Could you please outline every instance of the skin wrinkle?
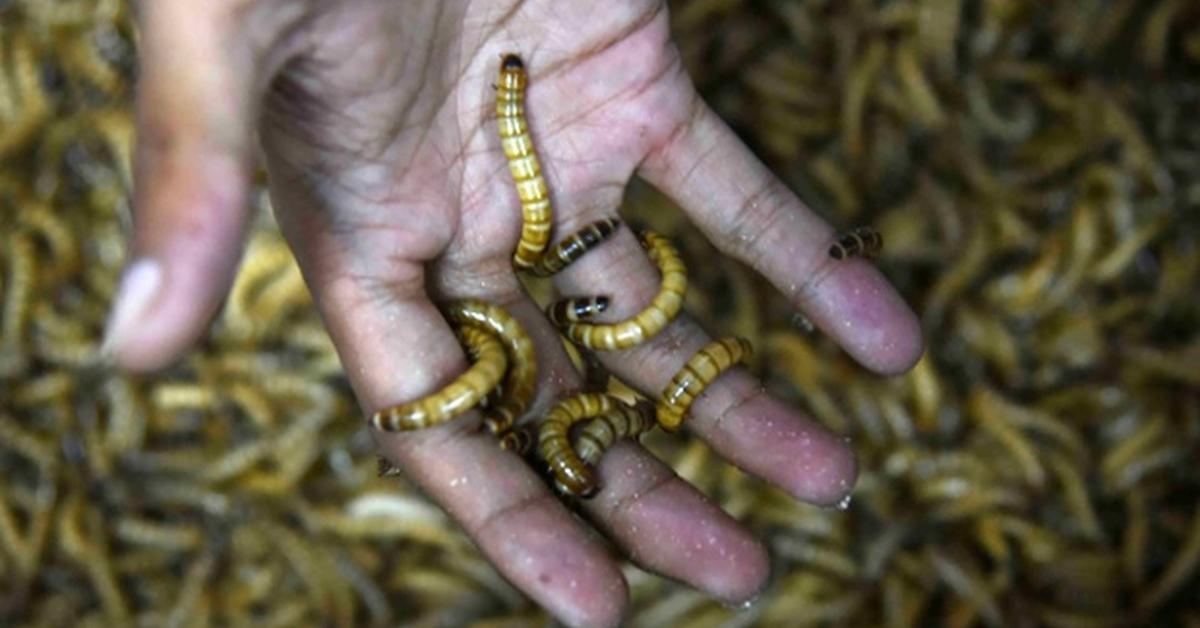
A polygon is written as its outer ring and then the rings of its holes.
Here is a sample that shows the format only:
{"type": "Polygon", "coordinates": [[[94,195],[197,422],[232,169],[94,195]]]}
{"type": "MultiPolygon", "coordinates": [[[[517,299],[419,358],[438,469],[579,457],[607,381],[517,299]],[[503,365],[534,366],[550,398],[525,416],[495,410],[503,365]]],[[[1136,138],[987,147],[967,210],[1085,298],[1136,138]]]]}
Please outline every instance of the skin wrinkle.
{"type": "Polygon", "coordinates": [[[764,258],[767,254],[762,243],[763,238],[775,236],[782,227],[779,223],[793,216],[780,182],[769,178],[760,184],[744,201],[725,227],[725,246],[717,245],[722,252],[738,258],[747,260],[750,266],[761,272],[765,270],[764,258]]]}
{"type": "MultiPolygon", "coordinates": [[[[607,100],[599,102],[569,118],[559,118],[557,126],[551,126],[547,131],[548,137],[554,137],[571,128],[578,122],[586,119],[599,110],[612,107],[614,103],[624,101],[633,101],[650,89],[661,86],[661,80],[674,70],[677,76],[683,72],[682,60],[677,55],[673,55],[670,63],[660,64],[653,74],[643,81],[626,86],[623,90],[612,94],[607,100]]],[[[600,50],[592,57],[582,59],[566,70],[572,70],[587,61],[593,60],[604,50],[600,50]]],[[[564,77],[569,75],[569,71],[547,72],[548,77],[560,76],[564,77]]],[[[630,35],[636,34],[636,29],[630,35]]]]}
{"type": "Polygon", "coordinates": [[[548,503],[552,508],[558,506],[558,499],[548,491],[538,490],[534,491],[516,498],[511,502],[485,515],[479,523],[470,530],[471,535],[481,537],[487,534],[488,530],[504,521],[504,518],[517,514],[539,503],[548,503]]]}
{"type": "Polygon", "coordinates": [[[658,477],[653,479],[649,483],[638,488],[621,497],[611,506],[606,514],[613,522],[624,521],[629,516],[628,509],[643,499],[670,485],[678,476],[668,470],[658,477]]]}
{"type": "MultiPolygon", "coordinates": [[[[637,166],[638,170],[647,169],[652,169],[651,164],[661,163],[664,169],[659,178],[667,178],[669,171],[675,164],[672,160],[664,159],[665,155],[671,153],[675,143],[693,135],[693,131],[705,107],[705,103],[698,92],[693,91],[687,105],[687,113],[661,140],[657,146],[651,146],[642,160],[637,166]]],[[[688,181],[696,170],[704,163],[708,153],[718,150],[719,146],[715,144],[704,151],[698,159],[693,160],[692,166],[687,173],[680,173],[684,177],[680,181],[688,181]]]]}
{"type": "MultiPolygon", "coordinates": [[[[724,409],[718,413],[715,418],[711,422],[713,429],[723,430],[726,419],[731,415],[750,402],[760,397],[764,397],[768,396],[766,389],[761,385],[752,388],[748,393],[740,395],[724,409]]],[[[744,367],[735,367],[728,372],[745,371],[744,367]]],[[[697,396],[697,401],[704,396],[703,392],[697,396]]],[[[725,373],[720,374],[723,377],[725,373]]],[[[712,383],[715,384],[716,380],[712,383]]]]}
{"type": "MultiPolygon", "coordinates": [[[[652,24],[659,14],[666,14],[666,4],[659,4],[650,10],[644,12],[630,21],[620,30],[616,31],[613,37],[600,41],[588,48],[583,48],[577,52],[574,59],[567,59],[546,65],[542,70],[541,74],[548,78],[557,75],[566,75],[588,61],[592,60],[617,45],[627,41],[636,33],[652,24]]],[[[531,83],[536,80],[547,80],[536,74],[531,74],[529,78],[531,83]]]]}

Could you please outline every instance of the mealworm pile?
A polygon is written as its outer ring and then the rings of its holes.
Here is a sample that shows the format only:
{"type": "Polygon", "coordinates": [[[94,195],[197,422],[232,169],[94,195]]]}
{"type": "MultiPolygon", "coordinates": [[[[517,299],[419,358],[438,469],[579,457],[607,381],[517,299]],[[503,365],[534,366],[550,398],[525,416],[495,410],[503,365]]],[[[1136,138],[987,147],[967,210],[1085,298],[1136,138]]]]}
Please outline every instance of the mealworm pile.
{"type": "MultiPolygon", "coordinates": [[[[749,365],[771,388],[854,441],[862,473],[853,500],[838,510],[808,507],[724,464],[701,441],[649,436],[645,443],[771,545],[775,579],[762,598],[746,609],[726,608],[698,593],[629,567],[635,625],[1044,625],[1057,627],[1200,624],[1200,335],[1200,87],[1200,7],[1186,0],[1083,0],[1074,3],[932,0],[779,2],[696,0],[672,4],[673,23],[686,65],[707,99],[813,208],[839,227],[872,223],[886,241],[876,260],[922,316],[929,350],[911,374],[889,380],[871,375],[836,349],[752,272],[734,263],[713,264],[715,249],[656,193],[635,185],[622,214],[669,238],[689,271],[683,306],[709,329],[744,337],[757,349],[749,365]]],[[[203,344],[169,372],[145,379],[116,375],[93,357],[124,256],[130,219],[131,81],[136,35],[121,1],[0,3],[0,473],[0,623],[25,625],[465,625],[546,625],[545,615],[501,579],[448,519],[401,478],[379,478],[371,443],[291,255],[263,206],[233,293],[203,344]]],[[[580,459],[591,463],[617,431],[649,429],[644,404],[618,418],[588,423],[577,437],[580,459]]],[[[567,321],[602,307],[584,300],[558,312],[567,321]]],[[[869,233],[843,245],[869,253],[869,233]]],[[[510,366],[499,379],[501,389],[516,383],[510,366]]]]}

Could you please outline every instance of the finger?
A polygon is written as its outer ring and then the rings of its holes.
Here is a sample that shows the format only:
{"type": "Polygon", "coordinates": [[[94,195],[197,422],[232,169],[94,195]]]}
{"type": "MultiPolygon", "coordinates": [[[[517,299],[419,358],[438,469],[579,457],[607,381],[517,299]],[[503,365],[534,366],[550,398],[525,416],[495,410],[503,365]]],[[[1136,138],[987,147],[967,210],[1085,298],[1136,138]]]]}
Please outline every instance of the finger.
{"type": "MultiPolygon", "coordinates": [[[[595,498],[581,501],[580,505],[596,525],[607,532],[627,556],[648,570],[688,584],[727,602],[736,603],[754,597],[766,583],[769,571],[766,549],[753,535],[642,447],[626,442],[607,451],[598,468],[601,489],[595,498]]],[[[454,297],[480,298],[501,303],[526,327],[538,350],[539,369],[543,371],[541,403],[535,404],[534,416],[541,416],[552,402],[577,390],[581,380],[562,347],[558,333],[548,323],[535,303],[519,291],[515,282],[497,295],[497,284],[492,273],[442,265],[438,279],[454,297]],[[489,285],[489,294],[461,292],[462,287],[489,285]]],[[[496,257],[496,265],[508,266],[507,257],[496,257]]]]}
{"type": "Polygon", "coordinates": [[[595,497],[584,502],[585,509],[594,521],[619,543],[629,558],[643,568],[686,583],[728,603],[737,604],[757,597],[768,580],[770,568],[766,548],[748,530],[643,448],[631,442],[620,442],[607,451],[597,466],[602,488],[595,497]]]}
{"type": "Polygon", "coordinates": [[[835,231],[788,190],[708,107],[699,102],[690,119],[644,162],[639,173],[681,205],[693,220],[722,251],[752,265],[807,314],[811,320],[865,366],[883,374],[897,374],[908,370],[919,358],[923,347],[918,319],[880,272],[862,259],[834,262],[827,253],[835,231]]]}
{"type": "MultiPolygon", "coordinates": [[[[840,503],[851,491],[857,468],[853,454],[843,440],[808,417],[764,392],[763,385],[741,368],[734,368],[721,375],[693,402],[686,425],[732,463],[783,488],[798,499],[826,505],[840,503]]],[[[595,249],[555,279],[565,294],[608,294],[611,298],[609,309],[599,319],[620,321],[638,312],[659,289],[659,275],[628,230],[622,230],[604,246],[595,249]]],[[[649,396],[656,399],[677,371],[700,349],[710,342],[710,337],[686,316],[680,316],[647,342],[623,351],[602,352],[598,355],[609,370],[649,396]]]]}
{"type": "Polygon", "coordinates": [[[135,210],[131,260],[121,282],[106,332],[105,349],[124,369],[147,370],[166,366],[201,333],[231,285],[242,247],[248,211],[247,178],[258,98],[278,59],[260,43],[287,29],[291,12],[269,12],[275,3],[257,3],[235,14],[231,2],[160,2],[142,3],[139,8],[142,35],[137,102],[137,139],[134,200],[135,210]]]}

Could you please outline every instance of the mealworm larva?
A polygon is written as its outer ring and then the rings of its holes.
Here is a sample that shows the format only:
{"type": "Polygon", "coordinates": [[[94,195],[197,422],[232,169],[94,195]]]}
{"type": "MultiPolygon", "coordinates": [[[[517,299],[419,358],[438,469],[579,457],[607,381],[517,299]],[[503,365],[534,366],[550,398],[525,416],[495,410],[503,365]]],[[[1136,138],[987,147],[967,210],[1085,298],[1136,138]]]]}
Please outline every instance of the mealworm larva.
{"type": "Polygon", "coordinates": [[[749,341],[740,337],[727,337],[715,341],[700,349],[676,374],[662,392],[657,407],[657,420],[664,429],[670,431],[677,430],[694,399],[723,372],[748,358],[752,353],[752,347],[749,341]]]}
{"type": "Polygon", "coordinates": [[[523,456],[530,450],[533,442],[533,435],[530,429],[525,426],[516,426],[503,432],[498,435],[498,441],[501,448],[505,450],[514,452],[518,455],[523,456]]]}
{"type": "Polygon", "coordinates": [[[375,428],[386,431],[406,431],[427,428],[445,422],[479,403],[486,394],[499,383],[508,363],[505,353],[499,342],[488,333],[474,326],[462,326],[456,332],[476,361],[469,369],[440,391],[417,400],[386,408],[375,413],[369,421],[375,428]]]}
{"type": "Polygon", "coordinates": [[[552,208],[546,185],[526,122],[524,103],[527,76],[524,64],[516,54],[503,56],[496,91],[496,115],[502,147],[508,162],[522,207],[523,221],[521,237],[512,261],[518,268],[527,269],[534,265],[542,255],[549,241],[552,221],[552,208]]]}
{"type": "Polygon", "coordinates": [[[555,245],[553,249],[540,257],[529,270],[534,276],[547,277],[557,273],[576,261],[588,251],[596,247],[614,233],[620,225],[620,219],[606,218],[589,224],[569,236],[555,245]]]}
{"type": "Polygon", "coordinates": [[[547,308],[547,315],[551,322],[558,326],[563,326],[568,324],[587,320],[606,310],[610,302],[610,297],[602,295],[589,297],[578,297],[559,300],[547,308]]]}
{"type": "Polygon", "coordinates": [[[562,400],[551,409],[539,429],[538,440],[538,452],[555,477],[556,488],[567,494],[584,497],[594,494],[598,483],[595,472],[579,458],[569,439],[569,434],[573,424],[608,412],[619,403],[615,398],[603,393],[584,393],[562,400]]]}
{"type": "Polygon", "coordinates": [[[846,259],[857,256],[870,257],[876,255],[883,245],[882,235],[870,227],[858,227],[839,236],[837,240],[829,247],[829,257],[838,260],[846,259]]]}
{"type": "Polygon", "coordinates": [[[537,365],[533,342],[519,322],[502,307],[477,300],[461,300],[450,303],[443,308],[445,316],[456,325],[474,325],[486,330],[498,337],[506,352],[509,369],[506,375],[501,389],[502,393],[499,403],[485,412],[484,427],[493,434],[499,434],[513,424],[524,412],[533,398],[537,376],[537,365]]]}
{"type": "Polygon", "coordinates": [[[636,439],[656,425],[654,405],[647,400],[641,400],[633,406],[620,405],[612,411],[596,417],[581,428],[574,441],[578,456],[587,464],[594,466],[598,463],[604,452],[617,441],[623,439],[636,439]]]}
{"type": "MultiPolygon", "coordinates": [[[[660,332],[681,310],[687,285],[687,271],[677,251],[668,238],[647,229],[642,235],[641,240],[651,259],[659,268],[662,275],[661,289],[649,306],[630,319],[613,324],[597,324],[570,322],[562,326],[562,333],[574,342],[592,350],[615,350],[627,348],[645,341],[660,332]]],[[[548,311],[552,317],[556,309],[561,308],[560,302],[551,305],[548,311]]]]}

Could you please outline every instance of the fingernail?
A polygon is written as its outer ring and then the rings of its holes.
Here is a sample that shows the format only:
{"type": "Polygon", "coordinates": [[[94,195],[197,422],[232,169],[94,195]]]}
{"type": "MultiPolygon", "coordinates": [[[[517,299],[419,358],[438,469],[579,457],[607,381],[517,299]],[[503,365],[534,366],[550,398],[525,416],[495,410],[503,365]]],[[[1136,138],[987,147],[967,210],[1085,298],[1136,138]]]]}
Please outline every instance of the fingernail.
{"type": "Polygon", "coordinates": [[[129,341],[159,291],[162,281],[162,269],[159,263],[151,259],[142,259],[134,262],[126,270],[121,279],[116,298],[106,328],[104,339],[101,348],[101,355],[111,355],[114,350],[129,341]]]}

